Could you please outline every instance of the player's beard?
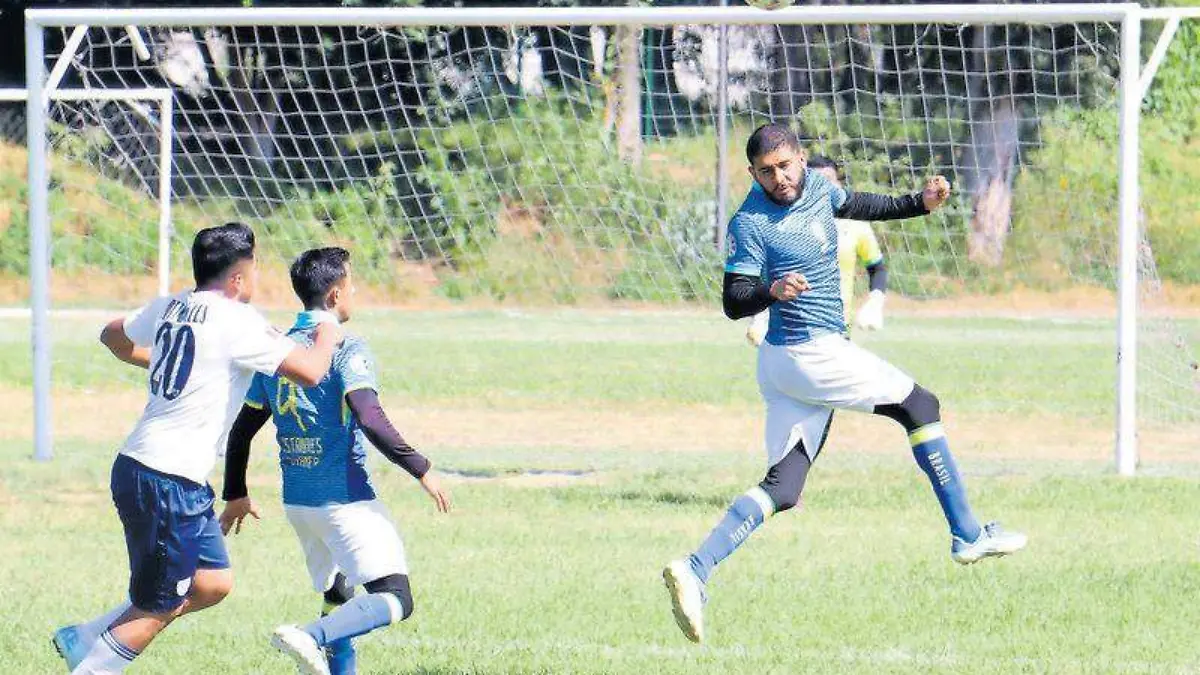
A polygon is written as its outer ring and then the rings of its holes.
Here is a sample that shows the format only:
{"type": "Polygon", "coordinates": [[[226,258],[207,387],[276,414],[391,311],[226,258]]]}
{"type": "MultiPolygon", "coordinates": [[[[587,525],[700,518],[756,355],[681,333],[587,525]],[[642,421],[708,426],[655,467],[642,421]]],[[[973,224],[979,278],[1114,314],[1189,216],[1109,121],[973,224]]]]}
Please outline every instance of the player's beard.
{"type": "Polygon", "coordinates": [[[774,191],[770,190],[755,176],[755,181],[766,197],[771,201],[776,204],[784,207],[788,207],[795,203],[801,197],[804,182],[802,174],[800,179],[793,188],[793,192],[791,198],[781,198],[776,195],[774,191]]]}
{"type": "Polygon", "coordinates": [[[791,197],[787,198],[781,198],[774,192],[764,189],[764,193],[770,201],[781,206],[788,207],[795,203],[799,198],[801,193],[799,185],[792,189],[791,197]]]}

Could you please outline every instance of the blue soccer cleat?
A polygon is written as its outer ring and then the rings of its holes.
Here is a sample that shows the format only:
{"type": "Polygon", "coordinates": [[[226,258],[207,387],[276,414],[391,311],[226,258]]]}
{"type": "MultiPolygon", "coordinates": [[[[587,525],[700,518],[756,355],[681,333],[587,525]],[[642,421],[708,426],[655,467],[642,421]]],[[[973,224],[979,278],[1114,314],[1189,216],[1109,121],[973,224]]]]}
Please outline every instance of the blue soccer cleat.
{"type": "Polygon", "coordinates": [[[963,565],[971,564],[988,557],[1001,557],[1019,551],[1027,545],[1027,537],[1023,533],[1006,531],[996,522],[988,522],[981,530],[979,537],[973,543],[967,543],[957,537],[953,537],[951,554],[954,561],[963,565]]]}
{"type": "Polygon", "coordinates": [[[52,643],[59,656],[64,659],[69,671],[73,671],[84,659],[90,650],[91,644],[81,634],[79,626],[73,625],[56,629],[52,639],[52,643]]]}
{"type": "Polygon", "coordinates": [[[357,675],[357,655],[350,638],[344,638],[327,644],[324,649],[331,675],[357,675]]]}

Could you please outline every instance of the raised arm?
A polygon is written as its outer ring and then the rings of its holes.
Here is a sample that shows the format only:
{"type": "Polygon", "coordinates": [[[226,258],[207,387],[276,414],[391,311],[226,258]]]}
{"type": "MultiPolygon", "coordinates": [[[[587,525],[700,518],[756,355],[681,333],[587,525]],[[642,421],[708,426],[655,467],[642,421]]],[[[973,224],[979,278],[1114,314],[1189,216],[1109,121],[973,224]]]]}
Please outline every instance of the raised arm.
{"type": "Polygon", "coordinates": [[[150,349],[136,345],[125,332],[125,318],[116,318],[105,325],[100,334],[100,342],[118,359],[126,363],[142,368],[148,368],[151,354],[150,349]]]}
{"type": "Polygon", "coordinates": [[[858,193],[846,192],[847,198],[835,214],[839,218],[869,221],[904,219],[927,215],[941,206],[950,195],[950,186],[947,180],[939,175],[928,180],[923,191],[897,197],[867,193],[858,193]]]}
{"type": "Polygon", "coordinates": [[[135,310],[124,317],[116,318],[108,322],[103,328],[99,340],[116,358],[126,363],[142,368],[148,368],[151,356],[151,348],[154,342],[158,319],[167,305],[171,302],[171,297],[160,297],[135,310]]]}
{"type": "Polygon", "coordinates": [[[915,193],[898,197],[861,192],[848,192],[847,199],[841,208],[837,210],[835,217],[855,220],[874,221],[904,219],[925,215],[928,213],[923,203],[921,193],[915,193]]]}
{"type": "Polygon", "coordinates": [[[335,350],[342,337],[341,331],[336,325],[324,323],[317,327],[312,347],[306,347],[297,345],[280,364],[277,373],[303,387],[312,387],[317,385],[324,379],[330,368],[335,350]]]}

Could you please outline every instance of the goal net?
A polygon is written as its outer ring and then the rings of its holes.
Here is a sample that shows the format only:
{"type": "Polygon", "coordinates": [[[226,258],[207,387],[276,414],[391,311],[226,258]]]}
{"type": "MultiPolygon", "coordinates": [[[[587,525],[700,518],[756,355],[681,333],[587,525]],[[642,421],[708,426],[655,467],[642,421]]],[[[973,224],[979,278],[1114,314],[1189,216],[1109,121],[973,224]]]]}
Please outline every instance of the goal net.
{"type": "MultiPolygon", "coordinates": [[[[901,22],[803,23],[806,13],[785,11],[774,24],[741,10],[730,23],[671,23],[650,17],[639,25],[613,25],[600,13],[574,12],[560,25],[529,25],[496,11],[489,26],[430,21],[405,26],[406,13],[376,14],[359,24],[309,25],[303,10],[258,26],[223,22],[166,25],[132,14],[120,26],[100,17],[44,30],[46,70],[67,63],[60,87],[106,91],[153,88],[172,92],[170,280],[174,289],[189,283],[188,244],[196,229],[229,220],[248,221],[258,233],[266,304],[290,306],[285,265],[306,247],[337,244],[352,248],[357,282],[372,303],[417,307],[483,305],[716,309],[723,261],[720,232],[750,186],[742,148],[751,129],[770,120],[793,125],[808,150],[839,162],[848,189],[892,193],[918,190],[928,175],[945,174],[956,187],[948,207],[927,218],[874,224],[890,273],[889,330],[863,338],[926,377],[922,357],[936,359],[946,341],[971,367],[945,362],[931,379],[945,389],[976,392],[983,413],[1113,428],[1116,405],[1116,318],[1119,271],[1120,21],[938,19],[927,6],[901,22]]],[[[128,306],[156,289],[162,116],[154,106],[81,100],[51,102],[48,117],[52,306],[128,306]]],[[[1142,314],[1137,325],[1141,431],[1184,447],[1198,420],[1195,325],[1177,309],[1187,281],[1160,263],[1158,236],[1176,243],[1167,210],[1144,209],[1138,257],[1142,314]]],[[[106,378],[132,377],[68,338],[54,362],[106,378]]],[[[9,227],[2,252],[8,273],[26,273],[28,238],[9,227]]]]}

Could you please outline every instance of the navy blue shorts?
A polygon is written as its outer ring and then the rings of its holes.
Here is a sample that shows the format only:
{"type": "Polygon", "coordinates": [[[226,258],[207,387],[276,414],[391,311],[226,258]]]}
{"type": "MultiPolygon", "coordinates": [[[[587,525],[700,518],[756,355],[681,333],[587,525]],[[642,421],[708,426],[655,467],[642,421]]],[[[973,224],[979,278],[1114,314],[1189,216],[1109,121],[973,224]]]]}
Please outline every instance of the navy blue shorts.
{"type": "Polygon", "coordinates": [[[197,569],[224,569],[230,566],[228,554],[213,507],[215,494],[210,486],[199,484],[181,477],[156,471],[124,455],[118,455],[111,472],[112,497],[124,529],[131,572],[129,594],[132,605],[146,612],[167,613],[179,607],[187,594],[197,569]]]}

